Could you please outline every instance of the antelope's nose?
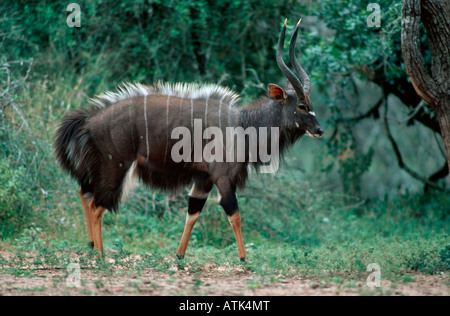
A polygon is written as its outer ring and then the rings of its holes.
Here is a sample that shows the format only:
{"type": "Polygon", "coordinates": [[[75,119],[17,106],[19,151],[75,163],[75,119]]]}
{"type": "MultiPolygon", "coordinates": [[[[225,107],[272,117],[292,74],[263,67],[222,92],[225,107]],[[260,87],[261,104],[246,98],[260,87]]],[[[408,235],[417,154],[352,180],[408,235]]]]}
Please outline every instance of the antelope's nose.
{"type": "Polygon", "coordinates": [[[316,132],[316,133],[319,137],[323,135],[324,134],[324,130],[320,127],[319,127],[316,132]]]}

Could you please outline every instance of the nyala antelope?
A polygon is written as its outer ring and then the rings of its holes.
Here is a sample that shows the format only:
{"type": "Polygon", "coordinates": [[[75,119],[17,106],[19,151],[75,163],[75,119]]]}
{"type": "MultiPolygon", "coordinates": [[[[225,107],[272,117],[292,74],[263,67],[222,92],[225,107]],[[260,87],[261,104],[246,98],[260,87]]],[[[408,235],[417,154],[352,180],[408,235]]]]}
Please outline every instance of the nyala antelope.
{"type": "MultiPolygon", "coordinates": [[[[248,177],[249,164],[257,170],[263,163],[259,160],[250,163],[247,154],[245,161],[190,161],[174,162],[170,154],[176,141],[171,138],[172,130],[180,125],[192,131],[194,120],[202,119],[202,130],[214,126],[224,130],[228,127],[279,128],[278,140],[280,156],[304,135],[319,138],[323,133],[315,114],[310,99],[310,79],[295,57],[294,49],[300,22],[297,25],[292,36],[289,51],[291,63],[297,75],[287,67],[282,57],[286,30],[286,20],[279,39],[276,55],[278,66],[288,81],[286,89],[272,83],[268,87],[268,95],[244,106],[238,106],[239,96],[228,89],[217,85],[177,84],[159,83],[149,86],[138,84],[124,84],[114,92],[107,92],[91,100],[93,106],[75,111],[65,117],[57,131],[54,146],[57,159],[64,170],[68,171],[80,184],[80,196],[91,246],[103,255],[103,247],[101,227],[105,210],[116,211],[120,202],[126,197],[135,182],[140,181],[151,188],[168,192],[178,191],[189,185],[193,185],[188,195],[188,209],[185,227],[177,253],[178,258],[184,258],[191,232],[214,185],[220,194],[220,204],[227,215],[236,239],[240,259],[244,262],[246,255],[241,230],[241,217],[236,196],[236,188],[243,188],[248,177]]],[[[270,145],[271,132],[265,135],[270,145]]],[[[246,150],[252,144],[245,142],[246,150]]]]}

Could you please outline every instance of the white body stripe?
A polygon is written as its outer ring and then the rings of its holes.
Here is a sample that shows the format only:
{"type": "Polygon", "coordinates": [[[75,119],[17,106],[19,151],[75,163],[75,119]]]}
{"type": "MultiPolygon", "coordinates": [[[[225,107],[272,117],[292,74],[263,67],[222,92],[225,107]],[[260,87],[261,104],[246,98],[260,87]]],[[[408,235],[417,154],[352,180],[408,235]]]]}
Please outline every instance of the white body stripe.
{"type": "Polygon", "coordinates": [[[208,103],[209,97],[206,98],[205,113],[205,126],[208,127],[207,121],[208,117],[208,103]]]}
{"type": "Polygon", "coordinates": [[[124,178],[122,188],[121,201],[124,201],[128,196],[130,192],[136,185],[138,181],[138,176],[136,171],[137,165],[137,161],[134,161],[133,163],[127,172],[124,178]]]}
{"type": "Polygon", "coordinates": [[[170,99],[170,95],[168,95],[168,97],[166,107],[166,124],[167,128],[166,141],[165,154],[164,159],[164,163],[166,163],[168,150],[169,142],[169,115],[170,99]]]}
{"type": "Polygon", "coordinates": [[[210,194],[198,189],[194,184],[188,195],[188,196],[199,199],[207,199],[209,195],[210,194]]]}
{"type": "Polygon", "coordinates": [[[146,147],[147,161],[149,158],[149,130],[148,126],[147,109],[147,96],[144,96],[144,118],[145,122],[146,138],[146,147]]]}
{"type": "Polygon", "coordinates": [[[191,127],[192,131],[194,127],[194,106],[193,99],[191,99],[191,127]]]}

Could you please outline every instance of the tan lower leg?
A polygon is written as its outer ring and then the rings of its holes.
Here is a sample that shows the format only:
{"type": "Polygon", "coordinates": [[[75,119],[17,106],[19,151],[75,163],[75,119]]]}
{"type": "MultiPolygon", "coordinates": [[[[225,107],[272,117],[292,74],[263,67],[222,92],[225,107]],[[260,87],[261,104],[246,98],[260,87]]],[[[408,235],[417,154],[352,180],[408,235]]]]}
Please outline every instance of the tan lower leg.
{"type": "Polygon", "coordinates": [[[97,249],[101,254],[105,253],[103,251],[102,232],[101,227],[102,223],[102,219],[106,209],[102,207],[97,207],[94,205],[94,201],[93,199],[89,205],[89,208],[92,228],[93,239],[94,245],[94,249],[97,249]]]}
{"type": "Polygon", "coordinates": [[[246,255],[246,253],[243,239],[241,229],[241,218],[239,210],[238,212],[237,212],[230,216],[228,216],[228,219],[232,227],[236,240],[238,248],[239,253],[239,257],[241,261],[245,261],[246,255]]]}
{"type": "Polygon", "coordinates": [[[181,259],[182,258],[184,258],[189,240],[192,230],[194,226],[200,215],[200,212],[193,214],[192,215],[188,213],[186,218],[186,222],[184,230],[180,244],[177,251],[177,257],[181,259]]]}
{"type": "Polygon", "coordinates": [[[91,220],[89,205],[90,201],[93,197],[89,195],[86,195],[90,193],[84,193],[80,188],[79,193],[83,209],[83,212],[85,220],[86,227],[90,242],[93,242],[93,236],[91,220]]]}

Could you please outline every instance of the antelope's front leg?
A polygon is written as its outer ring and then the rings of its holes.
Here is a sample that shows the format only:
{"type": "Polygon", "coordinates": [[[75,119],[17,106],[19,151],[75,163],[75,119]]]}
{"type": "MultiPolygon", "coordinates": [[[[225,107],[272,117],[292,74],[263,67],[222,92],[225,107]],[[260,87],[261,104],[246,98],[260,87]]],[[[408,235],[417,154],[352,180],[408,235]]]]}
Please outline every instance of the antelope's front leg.
{"type": "Polygon", "coordinates": [[[208,198],[209,193],[212,189],[213,184],[210,180],[202,181],[200,180],[195,183],[189,194],[188,203],[188,210],[185,227],[179,247],[177,251],[177,257],[180,259],[184,258],[187,247],[192,230],[199,217],[204,206],[208,198]]]}
{"type": "Polygon", "coordinates": [[[196,198],[190,196],[189,199],[188,213],[187,213],[185,226],[183,234],[177,252],[177,256],[180,260],[184,258],[191,233],[194,226],[200,216],[203,207],[207,200],[207,198],[203,199],[196,198]]]}

